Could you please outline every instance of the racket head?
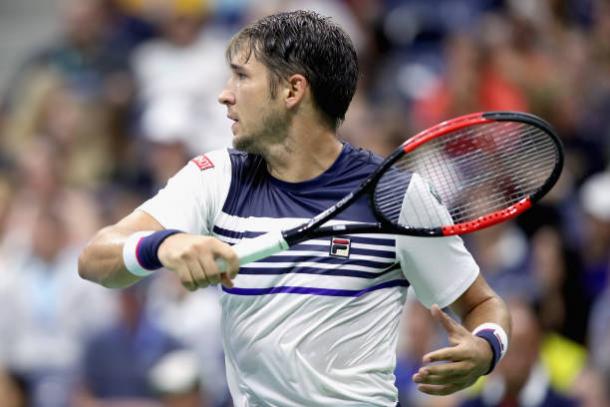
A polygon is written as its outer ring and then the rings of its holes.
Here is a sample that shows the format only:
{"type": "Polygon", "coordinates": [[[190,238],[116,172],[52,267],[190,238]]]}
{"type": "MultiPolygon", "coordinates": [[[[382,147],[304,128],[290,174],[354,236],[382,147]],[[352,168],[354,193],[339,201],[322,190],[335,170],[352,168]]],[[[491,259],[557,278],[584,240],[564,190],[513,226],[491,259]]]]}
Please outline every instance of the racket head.
{"type": "Polygon", "coordinates": [[[394,233],[421,236],[443,236],[470,233],[515,217],[529,208],[553,187],[560,175],[563,165],[563,149],[559,139],[550,125],[539,117],[521,112],[499,111],[474,113],[443,122],[411,137],[390,155],[375,174],[370,194],[372,206],[383,230],[394,233]]]}

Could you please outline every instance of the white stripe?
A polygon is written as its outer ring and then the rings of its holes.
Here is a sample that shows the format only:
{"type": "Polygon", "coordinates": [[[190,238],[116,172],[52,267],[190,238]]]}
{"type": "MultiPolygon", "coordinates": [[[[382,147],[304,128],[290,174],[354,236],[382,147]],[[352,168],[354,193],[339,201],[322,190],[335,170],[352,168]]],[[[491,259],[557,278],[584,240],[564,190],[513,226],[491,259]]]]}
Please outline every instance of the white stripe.
{"type": "Polygon", "coordinates": [[[332,276],[317,274],[294,273],[277,275],[258,275],[238,274],[234,280],[235,287],[242,288],[264,288],[282,286],[308,287],[330,289],[361,290],[387,281],[404,278],[400,269],[389,273],[385,274],[377,278],[371,279],[347,276],[332,276]]]}
{"type": "MultiPolygon", "coordinates": [[[[275,254],[274,256],[300,256],[323,257],[331,257],[327,251],[307,251],[289,250],[291,251],[286,251],[275,254]]],[[[385,257],[379,257],[367,255],[363,255],[351,253],[348,260],[358,260],[371,261],[390,264],[393,263],[392,259],[385,257]]]]}
{"type": "Polygon", "coordinates": [[[305,222],[310,219],[304,218],[281,218],[259,217],[250,217],[246,218],[227,214],[221,211],[215,223],[219,227],[236,232],[243,233],[244,231],[257,232],[267,232],[273,230],[281,230],[295,227],[305,222]],[[226,226],[230,224],[230,228],[226,226]]]}

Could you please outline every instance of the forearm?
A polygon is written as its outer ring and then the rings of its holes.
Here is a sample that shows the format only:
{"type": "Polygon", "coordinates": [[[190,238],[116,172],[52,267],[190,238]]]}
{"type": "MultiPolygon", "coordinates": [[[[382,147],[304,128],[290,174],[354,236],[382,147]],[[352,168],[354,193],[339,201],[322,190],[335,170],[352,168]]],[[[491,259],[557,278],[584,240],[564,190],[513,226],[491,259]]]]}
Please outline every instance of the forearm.
{"type": "Polygon", "coordinates": [[[484,323],[494,323],[500,325],[506,332],[510,338],[511,326],[511,321],[508,309],[504,301],[498,295],[490,295],[470,309],[465,311],[461,316],[463,325],[469,330],[472,331],[478,326],[484,323]]]}
{"type": "Polygon", "coordinates": [[[97,283],[109,288],[120,288],[128,286],[142,279],[128,272],[124,265],[122,253],[124,243],[131,231],[121,229],[114,227],[108,227],[99,231],[96,235],[85,248],[79,257],[78,268],[79,275],[83,278],[97,283]]]}

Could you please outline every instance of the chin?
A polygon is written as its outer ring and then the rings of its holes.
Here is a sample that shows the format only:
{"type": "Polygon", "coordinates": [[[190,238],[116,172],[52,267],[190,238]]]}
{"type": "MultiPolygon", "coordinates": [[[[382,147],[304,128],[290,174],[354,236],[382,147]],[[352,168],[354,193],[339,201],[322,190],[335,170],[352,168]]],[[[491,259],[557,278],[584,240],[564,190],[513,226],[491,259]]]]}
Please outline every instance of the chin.
{"type": "Polygon", "coordinates": [[[236,135],[233,139],[232,142],[234,148],[238,150],[250,153],[256,153],[257,148],[256,147],[255,143],[250,138],[236,135]]]}

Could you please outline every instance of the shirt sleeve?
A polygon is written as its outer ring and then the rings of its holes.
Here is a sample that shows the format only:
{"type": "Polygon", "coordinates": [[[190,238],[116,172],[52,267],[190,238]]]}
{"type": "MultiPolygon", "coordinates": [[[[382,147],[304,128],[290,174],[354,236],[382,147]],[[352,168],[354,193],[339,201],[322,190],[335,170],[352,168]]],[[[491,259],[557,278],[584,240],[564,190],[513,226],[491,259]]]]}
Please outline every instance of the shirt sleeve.
{"type": "Polygon", "coordinates": [[[218,150],[193,159],[167,182],[166,186],[155,195],[137,208],[151,215],[166,229],[177,229],[189,233],[207,235],[211,234],[214,221],[222,209],[227,196],[231,181],[231,161],[227,150],[218,150]]]}
{"type": "MultiPolygon", "coordinates": [[[[435,304],[443,308],[454,302],[475,280],[479,273],[479,267],[459,236],[431,237],[397,236],[396,240],[398,257],[404,274],[412,286],[418,299],[428,308],[435,304]]],[[[438,197],[433,192],[428,184],[424,182],[420,176],[413,174],[402,206],[399,222],[410,226],[423,227],[437,225],[441,221],[446,224],[450,221],[450,215],[438,197]]]]}

